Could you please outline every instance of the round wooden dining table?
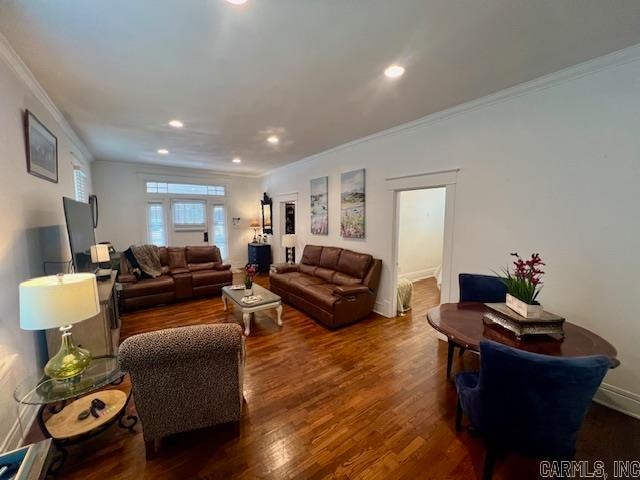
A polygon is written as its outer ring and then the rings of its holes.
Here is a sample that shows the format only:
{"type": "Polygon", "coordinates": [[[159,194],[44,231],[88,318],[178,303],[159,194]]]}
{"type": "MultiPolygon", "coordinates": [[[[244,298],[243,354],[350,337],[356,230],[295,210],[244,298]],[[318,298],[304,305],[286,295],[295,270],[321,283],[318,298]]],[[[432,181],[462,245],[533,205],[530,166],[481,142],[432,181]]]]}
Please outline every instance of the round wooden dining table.
{"type": "Polygon", "coordinates": [[[483,319],[483,315],[487,308],[483,303],[469,302],[442,304],[428,311],[427,316],[428,322],[433,328],[447,337],[449,343],[447,379],[450,375],[450,368],[454,346],[478,352],[480,340],[492,340],[513,347],[535,353],[555,356],[570,357],[596,355],[605,355],[611,359],[611,368],[617,367],[620,363],[617,359],[617,352],[615,347],[601,337],[587,329],[566,321],[563,323],[564,337],[557,335],[534,335],[526,336],[519,340],[510,332],[496,324],[486,323],[483,319]]]}

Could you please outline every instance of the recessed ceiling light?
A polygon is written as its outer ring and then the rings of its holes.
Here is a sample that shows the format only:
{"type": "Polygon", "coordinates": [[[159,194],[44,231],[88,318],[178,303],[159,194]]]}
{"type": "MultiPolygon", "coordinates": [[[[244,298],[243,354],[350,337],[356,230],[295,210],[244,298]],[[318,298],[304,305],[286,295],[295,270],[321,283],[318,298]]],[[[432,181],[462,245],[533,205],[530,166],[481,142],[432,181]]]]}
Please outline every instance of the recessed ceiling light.
{"type": "Polygon", "coordinates": [[[232,159],[232,163],[238,164],[242,162],[242,160],[238,157],[236,157],[232,159]]]}
{"type": "Polygon", "coordinates": [[[241,5],[247,2],[247,0],[225,0],[229,3],[236,5],[241,5]]]}
{"type": "Polygon", "coordinates": [[[398,78],[404,74],[405,70],[405,68],[399,65],[393,64],[386,68],[384,72],[385,76],[386,76],[393,79],[398,78]]]}
{"type": "Polygon", "coordinates": [[[275,145],[279,144],[279,137],[276,136],[276,135],[272,135],[267,138],[267,142],[273,145],[275,145]]]}
{"type": "Polygon", "coordinates": [[[167,155],[169,154],[169,150],[164,148],[162,148],[157,150],[157,153],[161,155],[167,155]]]}
{"type": "Polygon", "coordinates": [[[170,126],[176,128],[183,128],[184,126],[183,122],[179,120],[171,120],[169,123],[170,126]]]}

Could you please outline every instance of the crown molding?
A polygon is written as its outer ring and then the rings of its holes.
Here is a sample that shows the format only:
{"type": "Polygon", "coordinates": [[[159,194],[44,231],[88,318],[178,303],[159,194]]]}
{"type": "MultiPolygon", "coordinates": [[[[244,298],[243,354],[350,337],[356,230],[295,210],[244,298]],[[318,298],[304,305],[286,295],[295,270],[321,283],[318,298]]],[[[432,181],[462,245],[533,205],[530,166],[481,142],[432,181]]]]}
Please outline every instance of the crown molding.
{"type": "Polygon", "coordinates": [[[359,144],[364,143],[390,135],[394,135],[421,128],[429,124],[443,120],[517,97],[545,89],[586,76],[597,73],[605,69],[640,61],[640,43],[563,69],[549,74],[452,107],[420,118],[337,146],[265,172],[262,176],[269,176],[294,165],[302,164],[359,144]]]}
{"type": "Polygon", "coordinates": [[[76,133],[55,104],[38,81],[34,75],[11,45],[6,37],[0,31],[0,59],[11,69],[48,111],[71,142],[77,149],[81,151],[83,158],[90,163],[94,160],[93,156],[84,143],[76,133]]]}

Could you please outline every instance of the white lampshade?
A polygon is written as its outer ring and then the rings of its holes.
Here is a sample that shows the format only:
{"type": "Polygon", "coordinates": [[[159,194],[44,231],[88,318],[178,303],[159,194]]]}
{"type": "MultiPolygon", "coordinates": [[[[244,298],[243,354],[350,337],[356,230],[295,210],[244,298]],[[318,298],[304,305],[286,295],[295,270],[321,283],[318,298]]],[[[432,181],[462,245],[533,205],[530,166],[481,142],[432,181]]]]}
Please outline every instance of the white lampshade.
{"type": "Polygon", "coordinates": [[[69,274],[41,277],[36,278],[20,283],[19,288],[20,318],[20,328],[27,330],[41,330],[55,328],[80,322],[99,314],[100,308],[96,278],[94,274],[88,273],[69,274]]]}
{"type": "Polygon", "coordinates": [[[92,245],[90,248],[91,259],[92,263],[109,262],[110,260],[109,248],[108,245],[102,244],[98,244],[96,245],[92,245]]]}
{"type": "Polygon", "coordinates": [[[286,234],[282,236],[282,247],[287,248],[293,248],[296,246],[297,240],[296,235],[294,234],[286,234]]]}

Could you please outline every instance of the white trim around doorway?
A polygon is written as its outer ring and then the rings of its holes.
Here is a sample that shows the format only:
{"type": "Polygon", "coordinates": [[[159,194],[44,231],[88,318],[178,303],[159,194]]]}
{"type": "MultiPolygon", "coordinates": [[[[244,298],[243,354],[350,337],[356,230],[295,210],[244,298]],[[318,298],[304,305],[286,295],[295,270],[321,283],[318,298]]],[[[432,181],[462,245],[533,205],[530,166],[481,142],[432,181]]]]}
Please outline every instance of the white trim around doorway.
{"type": "Polygon", "coordinates": [[[453,231],[455,208],[455,191],[459,169],[447,170],[387,178],[386,183],[387,190],[393,191],[394,213],[393,223],[392,260],[391,268],[392,272],[392,293],[391,297],[392,309],[391,313],[395,317],[397,310],[397,297],[396,293],[398,280],[398,262],[399,254],[398,250],[399,220],[399,193],[403,191],[417,190],[445,187],[445,211],[441,295],[441,303],[450,302],[451,291],[453,247],[453,231]]]}

